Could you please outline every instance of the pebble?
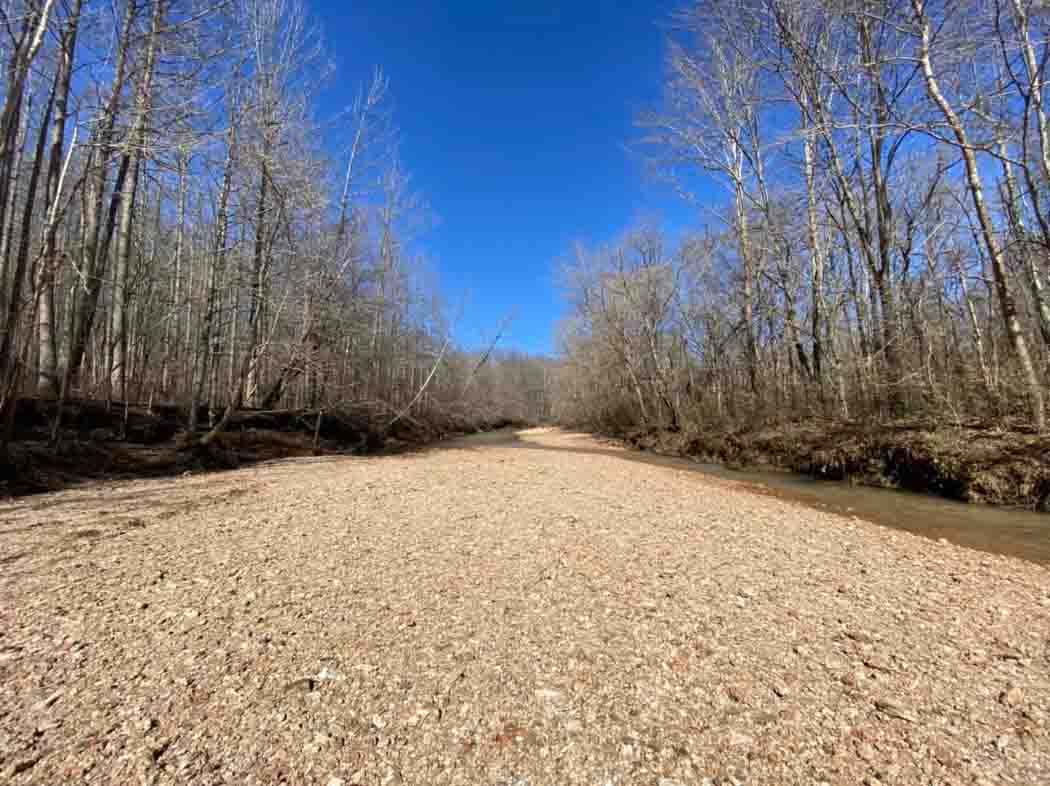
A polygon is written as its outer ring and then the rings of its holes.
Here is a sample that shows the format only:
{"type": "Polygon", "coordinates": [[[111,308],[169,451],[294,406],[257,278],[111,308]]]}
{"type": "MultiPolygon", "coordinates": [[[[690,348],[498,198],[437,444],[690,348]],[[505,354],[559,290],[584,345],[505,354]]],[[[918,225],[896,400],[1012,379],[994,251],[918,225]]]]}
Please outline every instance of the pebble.
{"type": "Polygon", "coordinates": [[[755,741],[753,737],[739,732],[734,731],[729,735],[728,744],[731,747],[737,747],[753,745],[755,741]]]}
{"type": "Polygon", "coordinates": [[[57,700],[62,694],[63,690],[58,690],[53,693],[44,699],[36,703],[33,708],[36,711],[41,711],[48,708],[57,701],[57,700]]]}
{"type": "Polygon", "coordinates": [[[346,676],[340,672],[324,665],[315,678],[320,681],[341,681],[346,679],[346,676]]]}
{"type": "Polygon", "coordinates": [[[917,722],[917,716],[910,710],[895,701],[888,699],[881,699],[874,702],[876,709],[887,716],[911,722],[917,722]]]}
{"type": "Polygon", "coordinates": [[[1000,703],[1010,707],[1016,707],[1021,704],[1024,698],[1024,692],[1019,686],[1010,686],[1000,694],[999,699],[1000,703]]]}

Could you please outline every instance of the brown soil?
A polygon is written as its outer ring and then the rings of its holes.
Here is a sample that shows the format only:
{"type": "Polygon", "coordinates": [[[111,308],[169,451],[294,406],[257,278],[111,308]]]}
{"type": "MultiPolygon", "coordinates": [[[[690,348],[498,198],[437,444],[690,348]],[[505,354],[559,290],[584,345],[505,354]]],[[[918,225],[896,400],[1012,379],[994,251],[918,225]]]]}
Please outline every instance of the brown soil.
{"type": "MultiPolygon", "coordinates": [[[[406,416],[391,427],[388,408],[358,406],[322,413],[304,410],[245,410],[234,413],[224,434],[206,450],[188,450],[189,437],[185,430],[186,412],[174,406],[127,406],[90,400],[69,402],[63,410],[61,438],[55,446],[50,439],[58,404],[52,400],[22,399],[16,408],[14,440],[10,447],[10,462],[0,465],[0,497],[13,497],[59,490],[88,481],[160,477],[232,469],[274,459],[327,455],[366,455],[398,452],[468,433],[498,429],[510,425],[507,421],[429,416],[426,420],[406,416]]],[[[203,408],[199,416],[203,429],[209,423],[209,413],[203,408]]]]}
{"type": "Polygon", "coordinates": [[[859,484],[929,493],[955,500],[1047,510],[1050,501],[1050,435],[978,425],[951,427],[913,423],[862,424],[827,421],[808,421],[756,428],[698,433],[649,430],[617,435],[632,447],[736,467],[772,467],[830,480],[846,480],[859,484]]]}
{"type": "Polygon", "coordinates": [[[871,784],[1040,784],[1050,782],[1050,579],[1046,569],[799,507],[694,473],[626,462],[587,436],[529,431],[530,451],[488,440],[403,456],[304,458],[202,477],[112,483],[23,499],[0,510],[0,779],[13,784],[460,784],[471,785],[871,784]]]}

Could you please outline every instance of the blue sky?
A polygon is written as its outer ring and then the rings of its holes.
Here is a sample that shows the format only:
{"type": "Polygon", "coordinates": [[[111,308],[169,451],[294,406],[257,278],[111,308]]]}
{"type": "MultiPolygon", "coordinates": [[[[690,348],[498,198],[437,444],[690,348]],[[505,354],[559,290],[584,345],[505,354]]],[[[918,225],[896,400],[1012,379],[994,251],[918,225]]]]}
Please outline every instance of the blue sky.
{"type": "Polygon", "coordinates": [[[518,315],[502,346],[533,352],[553,352],[553,329],[562,307],[554,275],[554,262],[578,239],[593,243],[613,238],[633,220],[654,215],[673,227],[690,221],[690,212],[666,187],[646,181],[641,163],[623,147],[638,134],[632,123],[637,111],[658,101],[663,70],[663,37],[659,25],[680,3],[670,0],[647,2],[483,2],[472,0],[310,0],[339,68],[338,84],[326,96],[333,109],[350,103],[359,83],[379,64],[390,78],[405,165],[440,221],[417,241],[432,261],[447,300],[453,304],[468,296],[456,337],[466,346],[478,346],[492,336],[501,318],[514,310],[518,315]]]}

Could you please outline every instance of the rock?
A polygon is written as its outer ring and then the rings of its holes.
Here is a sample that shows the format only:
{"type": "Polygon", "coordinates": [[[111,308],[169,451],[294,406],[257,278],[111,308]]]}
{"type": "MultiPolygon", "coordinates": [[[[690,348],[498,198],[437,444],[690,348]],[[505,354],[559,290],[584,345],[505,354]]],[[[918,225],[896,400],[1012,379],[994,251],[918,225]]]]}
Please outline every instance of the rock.
{"type": "Polygon", "coordinates": [[[729,735],[728,744],[731,747],[740,747],[753,745],[755,742],[754,738],[748,735],[734,731],[729,735]]]}
{"type": "Polygon", "coordinates": [[[848,630],[844,633],[847,637],[861,644],[875,644],[876,638],[866,631],[861,630],[848,630]]]}
{"type": "Polygon", "coordinates": [[[27,771],[32,768],[41,760],[42,756],[39,755],[15,761],[8,769],[8,777],[12,777],[27,771]]]}
{"type": "Polygon", "coordinates": [[[896,780],[900,774],[901,769],[899,765],[894,763],[889,765],[878,773],[880,780],[884,782],[896,780]]]}
{"type": "Polygon", "coordinates": [[[858,757],[867,762],[871,763],[876,758],[877,753],[874,747],[870,743],[864,742],[857,746],[857,753],[858,757]]]}
{"type": "Polygon", "coordinates": [[[1010,707],[1017,707],[1023,702],[1024,696],[1023,690],[1017,686],[1010,686],[999,695],[999,702],[1010,707]]]}
{"type": "Polygon", "coordinates": [[[558,691],[550,689],[536,689],[535,694],[541,702],[557,704],[562,702],[564,695],[558,691]]]}
{"type": "Polygon", "coordinates": [[[864,658],[862,663],[870,669],[890,673],[896,670],[893,665],[889,660],[878,655],[873,654],[864,658]]]}
{"type": "Polygon", "coordinates": [[[134,725],[141,734],[147,734],[158,726],[158,722],[152,718],[144,718],[134,725]]]}
{"type": "Polygon", "coordinates": [[[284,685],[284,691],[293,693],[298,692],[308,693],[313,691],[316,686],[316,682],[314,678],[309,677],[295,680],[284,685]]]}
{"type": "Polygon", "coordinates": [[[887,716],[911,722],[917,722],[918,719],[915,713],[895,701],[888,699],[879,699],[874,702],[874,706],[878,711],[887,716]]]}
{"type": "Polygon", "coordinates": [[[36,711],[42,711],[48,708],[57,701],[57,700],[62,694],[63,690],[57,690],[49,696],[38,702],[32,707],[36,711]]]}
{"type": "Polygon", "coordinates": [[[346,783],[344,779],[337,777],[331,777],[325,786],[345,786],[346,783]]]}
{"type": "Polygon", "coordinates": [[[868,681],[868,676],[863,670],[858,670],[851,673],[844,674],[841,678],[842,683],[848,687],[855,689],[862,689],[868,681]]]}
{"type": "Polygon", "coordinates": [[[315,678],[319,681],[341,681],[346,679],[346,675],[325,665],[318,673],[315,678]]]}
{"type": "Polygon", "coordinates": [[[550,689],[537,689],[534,693],[543,706],[544,715],[552,719],[569,711],[569,704],[565,696],[562,692],[550,689]]]}

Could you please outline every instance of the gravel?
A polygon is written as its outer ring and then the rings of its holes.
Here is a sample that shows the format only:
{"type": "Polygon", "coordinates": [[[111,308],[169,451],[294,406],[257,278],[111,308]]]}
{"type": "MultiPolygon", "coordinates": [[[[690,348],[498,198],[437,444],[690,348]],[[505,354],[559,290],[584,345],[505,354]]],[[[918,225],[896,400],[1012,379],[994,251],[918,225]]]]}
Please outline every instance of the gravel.
{"type": "Polygon", "coordinates": [[[0,511],[0,783],[223,784],[587,786],[721,784],[1024,784],[1050,784],[1050,574],[1047,569],[808,509],[695,473],[625,462],[615,449],[578,434],[527,431],[518,447],[489,440],[398,457],[302,459],[214,475],[100,485],[18,501],[0,511]]]}

